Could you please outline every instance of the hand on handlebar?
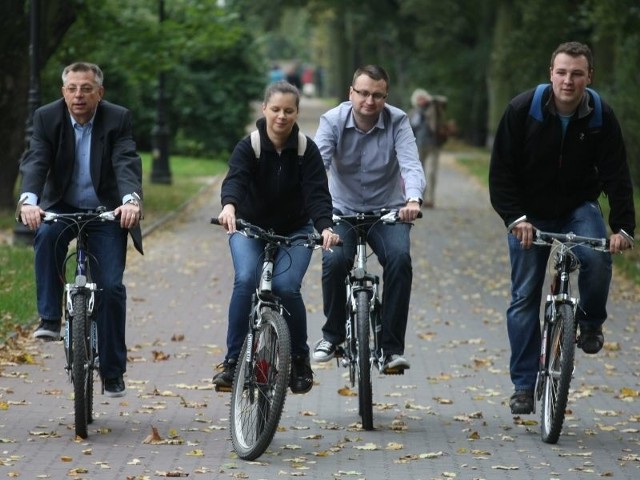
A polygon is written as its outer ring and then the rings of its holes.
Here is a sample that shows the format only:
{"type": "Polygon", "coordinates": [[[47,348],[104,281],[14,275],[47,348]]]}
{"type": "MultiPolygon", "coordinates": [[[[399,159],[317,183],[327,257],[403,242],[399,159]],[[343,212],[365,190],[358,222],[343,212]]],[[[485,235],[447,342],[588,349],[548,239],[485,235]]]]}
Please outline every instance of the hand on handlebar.
{"type": "Polygon", "coordinates": [[[120,224],[121,228],[130,229],[134,227],[139,223],[141,214],[141,210],[139,206],[131,203],[127,203],[122,205],[114,210],[114,214],[117,218],[118,215],[120,219],[120,224]]]}
{"type": "Polygon", "coordinates": [[[510,232],[519,240],[521,245],[523,249],[529,249],[532,245],[535,238],[535,230],[534,226],[530,222],[522,221],[514,226],[510,232]]]}
{"type": "Polygon", "coordinates": [[[421,211],[419,202],[408,202],[407,205],[399,209],[398,214],[399,219],[404,222],[412,222],[418,218],[421,211]]]}
{"type": "Polygon", "coordinates": [[[31,205],[23,204],[20,209],[20,218],[21,222],[31,230],[34,230],[38,228],[42,222],[42,218],[45,213],[39,206],[35,205],[31,205]]]}
{"type": "Polygon", "coordinates": [[[236,233],[236,223],[235,206],[231,204],[226,204],[223,208],[221,212],[218,216],[218,221],[220,225],[224,227],[228,234],[236,233]]]}
{"type": "Polygon", "coordinates": [[[339,244],[340,240],[339,235],[333,232],[328,228],[323,230],[321,234],[323,238],[323,242],[322,247],[325,250],[330,250],[334,246],[339,244]]]}
{"type": "Polygon", "coordinates": [[[629,242],[625,236],[619,233],[615,233],[610,236],[609,241],[609,251],[613,254],[617,253],[621,253],[625,250],[632,248],[632,246],[629,242]]]}

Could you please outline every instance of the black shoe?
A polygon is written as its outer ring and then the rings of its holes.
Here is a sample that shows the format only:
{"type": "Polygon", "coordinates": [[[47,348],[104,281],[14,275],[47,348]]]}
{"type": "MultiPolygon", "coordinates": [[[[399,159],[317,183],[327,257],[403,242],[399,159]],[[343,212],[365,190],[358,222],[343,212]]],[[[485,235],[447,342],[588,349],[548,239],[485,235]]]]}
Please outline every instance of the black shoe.
{"type": "Polygon", "coordinates": [[[596,354],[603,348],[604,342],[604,337],[602,327],[601,325],[595,326],[584,324],[580,324],[580,332],[577,344],[586,354],[596,354]]]}
{"type": "Polygon", "coordinates": [[[55,341],[60,340],[61,322],[60,320],[45,320],[41,319],[40,324],[34,332],[32,337],[47,341],[55,341]]]}
{"type": "Polygon", "coordinates": [[[309,392],[313,386],[313,372],[310,365],[310,360],[308,355],[302,355],[298,356],[292,356],[292,362],[289,386],[293,394],[303,394],[309,392]]]}
{"type": "Polygon", "coordinates": [[[237,364],[237,359],[225,359],[225,361],[216,367],[219,371],[213,377],[212,382],[215,387],[215,391],[231,392],[237,364]]]}
{"type": "Polygon", "coordinates": [[[126,395],[126,390],[125,383],[122,376],[111,378],[104,378],[104,389],[106,397],[115,398],[122,397],[126,395]]]}
{"type": "Polygon", "coordinates": [[[534,400],[533,391],[529,390],[516,390],[514,394],[511,396],[509,405],[511,409],[511,413],[520,415],[523,414],[530,414],[533,412],[534,404],[534,400]]]}

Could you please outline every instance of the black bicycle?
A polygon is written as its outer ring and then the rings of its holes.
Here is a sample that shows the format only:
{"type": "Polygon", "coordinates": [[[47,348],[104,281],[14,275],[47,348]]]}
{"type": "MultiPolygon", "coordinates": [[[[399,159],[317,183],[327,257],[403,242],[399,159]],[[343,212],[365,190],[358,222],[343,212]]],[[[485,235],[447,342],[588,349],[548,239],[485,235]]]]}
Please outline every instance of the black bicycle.
{"type": "MultiPolygon", "coordinates": [[[[82,439],[87,438],[88,434],[87,426],[93,421],[94,372],[99,372],[98,331],[95,316],[96,293],[99,289],[98,285],[92,280],[90,268],[90,253],[88,249],[88,233],[84,227],[93,222],[117,221],[114,212],[101,208],[93,212],[61,213],[45,212],[43,222],[62,222],[69,228],[76,228],[76,248],[66,258],[60,273],[65,283],[63,300],[65,321],[64,345],[66,360],[66,369],[74,389],[75,434],[82,439]],[[71,261],[75,261],[73,282],[66,282],[67,265],[71,261]]],[[[104,394],[104,384],[102,388],[104,394]]]]}
{"type": "MultiPolygon", "coordinates": [[[[248,332],[242,347],[232,386],[230,414],[230,427],[233,446],[239,457],[245,460],[254,460],[264,453],[272,440],[280,420],[284,406],[291,368],[291,347],[290,334],[279,298],[272,291],[272,282],[276,251],[281,246],[301,246],[309,248],[315,248],[322,245],[322,236],[315,234],[299,234],[291,236],[280,236],[243,220],[236,219],[237,233],[265,242],[263,262],[257,266],[259,279],[257,288],[253,295],[248,332]]],[[[219,225],[218,218],[212,218],[211,223],[219,225]]]]}
{"type": "Polygon", "coordinates": [[[571,296],[570,274],[580,267],[578,258],[573,251],[576,247],[586,247],[603,252],[609,252],[609,241],[605,238],[594,238],[581,236],[570,233],[565,234],[544,232],[537,230],[534,245],[552,246],[553,264],[551,279],[550,292],[545,301],[539,369],[535,389],[537,400],[541,402],[541,435],[544,442],[553,444],[557,443],[564,421],[571,381],[573,374],[578,325],[575,320],[575,314],[579,299],[571,296]]]}
{"type": "MultiPolygon", "coordinates": [[[[382,371],[384,360],[384,353],[381,347],[382,324],[381,320],[383,305],[378,292],[380,281],[379,276],[368,272],[366,267],[368,258],[367,245],[367,232],[370,227],[379,222],[390,225],[400,222],[397,210],[382,210],[376,213],[362,213],[351,215],[333,215],[334,224],[345,223],[356,232],[356,252],[353,265],[345,280],[347,298],[346,341],[336,349],[336,357],[341,365],[349,369],[349,377],[352,388],[357,384],[359,408],[363,429],[373,430],[373,393],[371,375],[372,365],[382,371]]],[[[384,374],[404,374],[404,369],[387,369],[384,374]]]]}

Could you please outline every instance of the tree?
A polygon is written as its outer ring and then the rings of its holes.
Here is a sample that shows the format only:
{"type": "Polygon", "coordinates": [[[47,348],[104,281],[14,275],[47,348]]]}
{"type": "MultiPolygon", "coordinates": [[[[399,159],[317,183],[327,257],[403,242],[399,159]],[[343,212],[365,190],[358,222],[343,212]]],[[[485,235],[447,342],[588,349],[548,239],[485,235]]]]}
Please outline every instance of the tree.
{"type": "Polygon", "coordinates": [[[23,0],[5,0],[0,3],[0,73],[0,81],[2,85],[0,97],[0,134],[0,168],[3,173],[0,177],[0,208],[12,209],[15,205],[14,188],[16,179],[18,175],[19,161],[25,149],[25,124],[28,118],[27,101],[30,81],[29,62],[29,10],[32,3],[40,6],[40,28],[37,54],[42,66],[55,50],[63,37],[75,20],[81,1],[53,0],[35,2],[23,0]]]}

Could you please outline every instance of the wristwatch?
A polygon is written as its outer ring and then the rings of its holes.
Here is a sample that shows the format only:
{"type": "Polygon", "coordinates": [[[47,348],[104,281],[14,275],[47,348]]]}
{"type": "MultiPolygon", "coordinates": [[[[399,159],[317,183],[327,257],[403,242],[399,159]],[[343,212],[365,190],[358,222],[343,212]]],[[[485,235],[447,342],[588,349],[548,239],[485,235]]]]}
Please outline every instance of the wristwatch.
{"type": "Polygon", "coordinates": [[[412,202],[416,202],[420,204],[418,205],[422,205],[423,200],[421,198],[417,197],[412,197],[407,200],[407,203],[412,202]]]}

